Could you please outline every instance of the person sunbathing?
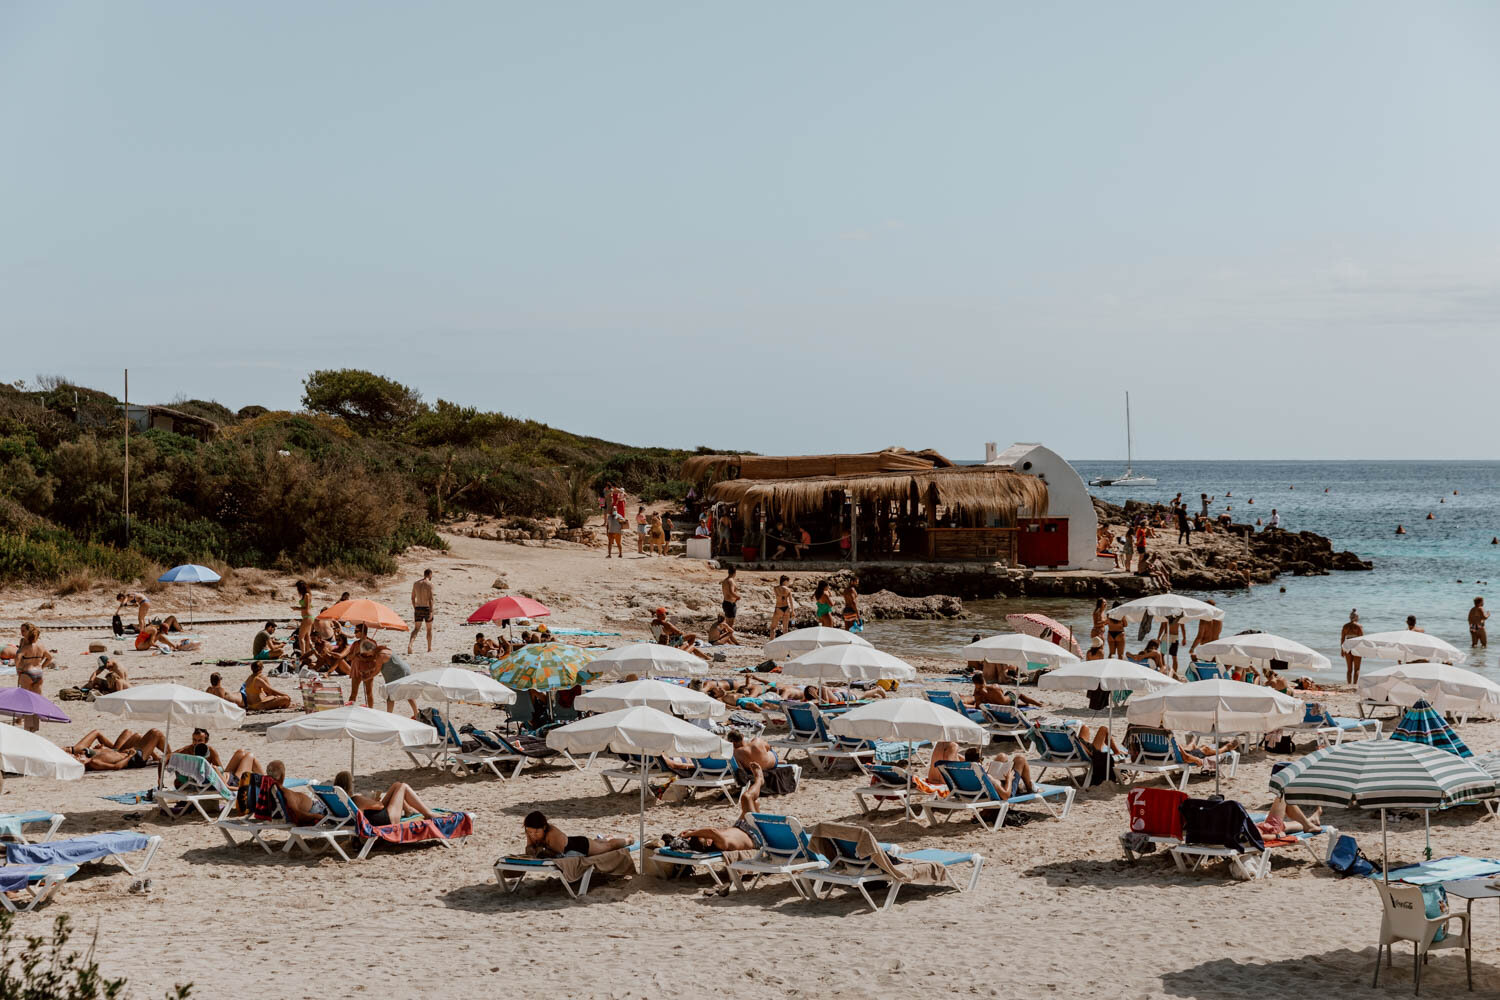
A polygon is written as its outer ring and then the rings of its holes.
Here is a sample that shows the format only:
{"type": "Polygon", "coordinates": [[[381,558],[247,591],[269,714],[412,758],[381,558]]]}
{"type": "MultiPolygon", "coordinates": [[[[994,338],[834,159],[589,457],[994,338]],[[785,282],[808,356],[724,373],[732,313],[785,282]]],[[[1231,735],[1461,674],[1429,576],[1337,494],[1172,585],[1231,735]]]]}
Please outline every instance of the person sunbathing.
{"type": "Polygon", "coordinates": [[[411,813],[416,813],[429,820],[435,818],[435,813],[424,804],[409,785],[399,781],[391,784],[378,799],[354,792],[352,788],[352,774],[347,771],[340,771],[335,777],[334,784],[343,790],[361,811],[371,826],[379,827],[401,822],[411,813]]]}
{"type": "Polygon", "coordinates": [[[1021,704],[1036,707],[1042,705],[1039,701],[1018,691],[1013,697],[1000,686],[985,683],[982,674],[976,673],[970,678],[973,685],[972,696],[964,699],[964,701],[977,707],[983,704],[992,704],[1010,706],[1021,704]]]}
{"type": "Polygon", "coordinates": [[[182,644],[174,643],[166,637],[166,631],[163,625],[153,623],[145,625],[137,634],[134,641],[135,650],[142,651],[157,647],[164,646],[173,651],[177,651],[182,648],[182,644]]]}
{"type": "Polygon", "coordinates": [[[1160,642],[1156,639],[1151,639],[1146,645],[1144,649],[1135,655],[1134,660],[1138,662],[1146,661],[1152,664],[1157,671],[1172,676],[1176,676],[1168,667],[1164,657],[1160,650],[1160,642]]]}
{"type": "Polygon", "coordinates": [[[1202,767],[1212,763],[1216,763],[1216,757],[1237,749],[1237,740],[1231,740],[1221,746],[1215,746],[1205,743],[1194,743],[1186,740],[1178,743],[1178,749],[1184,762],[1202,767]]]}
{"type": "Polygon", "coordinates": [[[752,765],[750,782],[741,794],[739,802],[740,813],[734,824],[728,827],[705,827],[681,831],[677,838],[663,837],[668,845],[678,849],[696,852],[719,851],[754,851],[757,846],[757,835],[753,824],[748,817],[758,810],[759,795],[764,782],[764,773],[758,765],[752,765]]]}
{"type": "Polygon", "coordinates": [[[291,822],[304,826],[313,826],[321,822],[326,813],[326,809],[316,797],[285,785],[285,766],[283,761],[276,760],[267,765],[264,772],[281,795],[287,819],[291,822]]]}
{"type": "Polygon", "coordinates": [[[94,730],[65,751],[83,763],[86,771],[112,771],[141,768],[161,763],[161,752],[167,743],[161,730],[153,729],[144,734],[138,734],[126,729],[112,744],[99,730],[94,730]]]}
{"type": "Polygon", "coordinates": [[[730,732],[728,740],[732,747],[733,758],[737,764],[748,772],[753,767],[769,770],[775,768],[779,763],[775,753],[766,740],[758,736],[749,738],[738,732],[730,732]]]}
{"type": "Polygon", "coordinates": [[[311,653],[304,659],[317,671],[324,674],[348,674],[349,670],[341,652],[321,636],[314,634],[311,639],[311,653]]]}
{"type": "Polygon", "coordinates": [[[1084,725],[1078,728],[1077,732],[1081,741],[1096,750],[1102,751],[1107,747],[1110,753],[1118,757],[1123,755],[1123,751],[1112,738],[1109,729],[1105,726],[1100,726],[1095,730],[1090,730],[1088,726],[1084,725]]]}
{"type": "Polygon", "coordinates": [[[653,613],[653,619],[650,625],[650,630],[654,641],[660,644],[683,649],[704,660],[710,660],[709,656],[696,647],[698,636],[693,633],[685,633],[666,618],[665,608],[657,608],[653,613]]]}
{"type": "Polygon", "coordinates": [[[252,710],[261,711],[285,709],[292,705],[290,696],[276,691],[262,675],[263,663],[255,662],[250,665],[251,673],[245,684],[245,708],[252,710]]]}
{"type": "Polygon", "coordinates": [[[568,836],[550,822],[541,811],[531,811],[522,822],[526,841],[525,856],[544,858],[557,857],[567,854],[593,856],[624,848],[629,845],[628,839],[623,837],[600,837],[568,836]]]}
{"type": "Polygon", "coordinates": [[[172,751],[172,753],[202,757],[216,768],[220,769],[222,776],[227,776],[229,785],[235,783],[234,777],[246,772],[264,773],[264,769],[250,751],[237,750],[231,756],[227,765],[223,765],[216,751],[210,744],[210,733],[201,727],[193,730],[191,741],[182,747],[172,751]]]}
{"type": "Polygon", "coordinates": [[[239,707],[244,707],[241,698],[238,693],[231,692],[224,688],[222,681],[222,676],[218,671],[210,674],[210,682],[206,692],[239,707]]]}
{"type": "Polygon", "coordinates": [[[937,765],[942,762],[949,761],[961,761],[963,757],[956,742],[950,741],[938,741],[934,745],[926,778],[929,784],[938,788],[946,787],[941,771],[937,765]]]}
{"type": "Polygon", "coordinates": [[[478,657],[489,657],[494,655],[497,647],[495,642],[486,638],[482,632],[476,633],[476,637],[472,649],[472,655],[478,657]]]}
{"type": "Polygon", "coordinates": [[[1287,803],[1284,798],[1278,796],[1268,808],[1266,818],[1256,823],[1257,827],[1264,836],[1275,838],[1285,834],[1304,833],[1319,833],[1322,829],[1320,822],[1322,808],[1316,809],[1310,817],[1298,807],[1287,803]]]}
{"type": "MultiPolygon", "coordinates": [[[[985,769],[996,791],[1005,799],[1017,795],[1032,794],[1035,790],[1027,758],[1024,753],[1017,753],[1008,757],[1003,754],[996,756],[985,769]]],[[[982,763],[983,759],[981,751],[977,748],[971,747],[964,751],[963,760],[970,763],[982,763]]]]}

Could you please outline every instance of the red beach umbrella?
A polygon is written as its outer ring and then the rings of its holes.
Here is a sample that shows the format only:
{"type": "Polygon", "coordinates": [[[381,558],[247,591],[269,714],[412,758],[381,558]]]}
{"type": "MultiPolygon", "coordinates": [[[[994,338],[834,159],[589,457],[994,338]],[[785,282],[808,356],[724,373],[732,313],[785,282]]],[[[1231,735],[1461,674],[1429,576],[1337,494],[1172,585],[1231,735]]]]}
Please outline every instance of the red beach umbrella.
{"type": "Polygon", "coordinates": [[[552,613],[549,608],[539,602],[523,596],[506,596],[488,602],[475,611],[466,621],[472,624],[478,624],[524,618],[535,618],[548,616],[552,613]]]}

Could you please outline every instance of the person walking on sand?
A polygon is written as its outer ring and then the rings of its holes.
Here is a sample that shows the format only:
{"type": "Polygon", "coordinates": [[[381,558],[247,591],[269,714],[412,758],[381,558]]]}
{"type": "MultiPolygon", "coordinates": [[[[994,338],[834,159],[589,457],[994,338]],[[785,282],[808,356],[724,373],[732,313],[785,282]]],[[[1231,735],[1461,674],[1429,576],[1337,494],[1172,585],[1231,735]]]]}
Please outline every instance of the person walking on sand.
{"type": "Polygon", "coordinates": [[[299,623],[295,642],[298,654],[303,657],[310,657],[312,650],[311,638],[313,623],[310,588],[304,580],[298,579],[295,584],[295,589],[298,595],[297,602],[291,609],[299,613],[299,623]]]}
{"type": "Polygon", "coordinates": [[[779,636],[784,632],[790,630],[795,606],[795,601],[792,590],[789,585],[789,579],[788,575],[782,575],[774,589],[774,599],[775,603],[770,628],[772,638],[779,636]]]}
{"type": "Polygon", "coordinates": [[[1344,645],[1349,639],[1365,635],[1359,620],[1358,610],[1351,610],[1349,620],[1343,625],[1340,635],[1340,646],[1346,665],[1346,683],[1353,685],[1358,683],[1361,658],[1344,650],[1344,645]]]}
{"type": "Polygon", "coordinates": [[[737,613],[737,608],[740,597],[740,591],[736,577],[737,569],[733,566],[728,566],[726,572],[726,577],[721,582],[722,601],[721,605],[726,623],[730,629],[734,629],[737,613]]]}
{"type": "Polygon", "coordinates": [[[413,583],[411,595],[414,625],[409,637],[408,648],[408,655],[412,654],[412,647],[420,629],[425,625],[427,648],[428,653],[432,652],[432,614],[435,596],[432,580],[433,573],[431,569],[425,569],[422,578],[413,583]]]}
{"type": "Polygon", "coordinates": [[[1475,597],[1473,604],[1468,613],[1468,621],[1471,638],[1471,647],[1476,646],[1487,649],[1487,640],[1486,621],[1490,615],[1484,608],[1483,597],[1475,597]]]}

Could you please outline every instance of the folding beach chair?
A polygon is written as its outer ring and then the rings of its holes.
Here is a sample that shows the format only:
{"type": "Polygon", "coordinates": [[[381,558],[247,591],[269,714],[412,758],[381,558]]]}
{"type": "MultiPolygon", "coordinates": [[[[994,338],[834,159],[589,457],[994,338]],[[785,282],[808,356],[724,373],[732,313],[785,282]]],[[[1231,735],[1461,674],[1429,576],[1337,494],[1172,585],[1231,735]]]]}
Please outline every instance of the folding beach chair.
{"type": "Polygon", "coordinates": [[[791,751],[800,750],[806,752],[831,746],[832,741],[826,729],[826,724],[816,706],[807,702],[785,701],[781,706],[789,730],[786,736],[767,741],[769,745],[787,751],[788,759],[791,751]]]}
{"type": "Polygon", "coordinates": [[[660,755],[648,757],[646,772],[643,776],[641,764],[642,755],[621,753],[616,756],[623,762],[622,766],[602,771],[601,776],[609,793],[614,794],[627,790],[632,783],[657,779],[665,780],[677,777],[677,772],[672,769],[660,755]]]}
{"type": "Polygon", "coordinates": [[[871,762],[861,762],[859,769],[872,780],[869,785],[854,790],[857,805],[866,816],[877,814],[885,803],[893,803],[903,806],[908,815],[913,815],[910,804],[925,797],[925,793],[910,780],[907,768],[894,765],[871,762]]]}
{"type": "Polygon", "coordinates": [[[858,891],[874,912],[889,912],[903,884],[945,886],[967,892],[976,886],[985,861],[981,854],[930,849],[907,851],[893,844],[880,843],[867,828],[833,823],[820,823],[813,828],[809,837],[812,848],[828,858],[828,866],[793,874],[793,880],[801,885],[807,899],[827,899],[835,886],[858,891]],[[972,868],[965,884],[954,880],[949,869],[968,864],[972,868]],[[888,885],[884,900],[878,903],[870,892],[870,886],[888,885]]]}
{"type": "MultiPolygon", "coordinates": [[[[781,874],[790,875],[827,865],[827,859],[810,849],[807,832],[796,818],[777,814],[751,813],[748,818],[754,828],[761,846],[754,857],[733,862],[728,867],[728,872],[735,889],[745,890],[754,886],[762,877],[781,874]],[[749,875],[748,885],[744,878],[749,875]]],[[[793,878],[793,886],[799,895],[806,895],[803,886],[793,878]]]]}
{"type": "Polygon", "coordinates": [[[378,827],[373,826],[343,789],[332,785],[313,785],[310,790],[326,808],[326,822],[313,827],[295,827],[288,831],[289,842],[284,851],[288,853],[294,840],[310,853],[330,848],[344,860],[365,860],[377,842],[400,844],[435,841],[448,848],[472,835],[474,817],[469,813],[434,809],[437,815],[430,820],[420,816],[408,816],[378,827]],[[361,850],[351,858],[339,841],[351,838],[361,841],[361,850]]]}
{"type": "Polygon", "coordinates": [[[96,861],[115,861],[129,874],[139,875],[147,869],[163,838],[157,834],[149,836],[131,831],[111,831],[102,833],[32,844],[11,843],[6,845],[6,864],[75,866],[96,861]],[[144,857],[133,863],[130,857],[144,852],[144,857]]]}
{"type": "Polygon", "coordinates": [[[243,846],[233,838],[236,833],[247,836],[246,844],[256,844],[269,853],[275,853],[267,838],[270,834],[287,832],[296,825],[287,820],[284,798],[268,775],[248,775],[237,792],[237,803],[242,806],[244,815],[237,817],[225,817],[214,821],[215,826],[230,846],[243,846]]]}
{"type": "Polygon", "coordinates": [[[1383,726],[1380,720],[1372,718],[1334,717],[1321,702],[1305,702],[1304,717],[1298,729],[1312,731],[1320,746],[1327,746],[1331,740],[1333,745],[1339,745],[1345,737],[1359,738],[1359,736],[1376,739],[1381,738],[1383,726]]]}
{"type": "Polygon", "coordinates": [[[737,787],[735,776],[736,765],[732,758],[709,758],[692,758],[694,769],[692,773],[686,776],[678,775],[673,785],[689,790],[689,798],[695,798],[698,793],[704,791],[721,793],[732,805],[735,801],[734,791],[737,787]]]}
{"type": "Polygon", "coordinates": [[[1225,675],[1223,668],[1215,662],[1209,661],[1192,661],[1186,672],[1186,678],[1189,682],[1201,680],[1222,679],[1225,675]]]}
{"type": "Polygon", "coordinates": [[[956,712],[981,725],[985,725],[988,720],[984,712],[969,708],[962,703],[952,691],[945,689],[924,689],[924,693],[928,701],[956,712]]]}
{"type": "Polygon", "coordinates": [[[0,840],[12,840],[22,843],[32,843],[32,839],[24,832],[27,826],[46,824],[47,828],[40,838],[40,842],[50,841],[52,837],[66,818],[64,814],[42,810],[0,815],[0,840]]]}
{"type": "Polygon", "coordinates": [[[1074,787],[1034,783],[1035,791],[1006,797],[1000,793],[980,762],[940,761],[937,766],[950,793],[945,797],[933,796],[921,800],[917,805],[924,821],[930,826],[946,821],[954,811],[968,812],[985,828],[998,832],[1012,806],[1035,802],[1041,804],[1053,818],[1061,819],[1067,815],[1076,794],[1074,787]],[[1060,812],[1049,800],[1055,798],[1063,799],[1060,812]],[[994,811],[994,820],[986,820],[984,813],[994,811]]]}
{"type": "Polygon", "coordinates": [[[529,759],[539,759],[520,751],[509,739],[498,733],[476,729],[469,730],[469,734],[480,746],[473,752],[461,752],[453,755],[455,773],[473,770],[487,769],[503,781],[507,781],[520,773],[529,759]],[[508,774],[505,769],[508,764],[510,769],[508,774]]]}
{"type": "Polygon", "coordinates": [[[1270,877],[1273,851],[1281,847],[1304,847],[1316,863],[1320,861],[1311,842],[1326,834],[1331,828],[1313,834],[1292,834],[1269,840],[1263,838],[1253,819],[1239,802],[1190,799],[1180,805],[1183,821],[1183,842],[1169,849],[1179,872],[1187,873],[1196,870],[1210,860],[1225,860],[1234,875],[1249,882],[1270,877]]]}
{"type": "Polygon", "coordinates": [[[425,708],[418,711],[418,719],[434,728],[438,737],[435,743],[422,746],[403,746],[402,749],[418,768],[445,767],[449,754],[464,752],[463,741],[449,724],[437,708],[425,708]]]}
{"type": "Polygon", "coordinates": [[[154,800],[159,812],[169,819],[179,819],[195,812],[205,820],[211,822],[226,817],[235,803],[235,792],[227,786],[218,772],[206,758],[190,754],[170,754],[165,765],[165,776],[172,786],[155,789],[154,800]]]}
{"type": "Polygon", "coordinates": [[[1014,705],[1002,705],[985,703],[979,706],[979,710],[985,718],[984,727],[997,739],[1011,740],[1023,748],[1028,746],[1033,722],[1026,718],[1023,710],[1014,705]]]}
{"type": "MultiPolygon", "coordinates": [[[[1167,730],[1155,728],[1133,727],[1126,733],[1125,744],[1130,759],[1116,762],[1115,768],[1118,773],[1145,775],[1165,778],[1169,787],[1174,786],[1181,790],[1185,789],[1192,774],[1208,771],[1207,767],[1190,762],[1185,758],[1175,737],[1167,730]],[[1174,775],[1181,776],[1174,783],[1174,775]]],[[[1214,767],[1225,767],[1227,776],[1233,777],[1236,772],[1239,756],[1237,751],[1229,750],[1213,756],[1214,767]]]]}
{"type": "Polygon", "coordinates": [[[823,771],[829,771],[841,761],[846,761],[853,764],[857,770],[861,761],[874,760],[876,753],[875,741],[835,735],[830,735],[830,746],[808,749],[809,760],[813,767],[823,771]]]}
{"type": "Polygon", "coordinates": [[[494,868],[497,881],[507,893],[517,893],[527,876],[554,877],[558,879],[571,899],[578,900],[587,894],[593,877],[601,868],[608,873],[623,873],[635,871],[633,855],[641,849],[640,843],[636,842],[618,850],[595,856],[568,855],[558,858],[539,858],[520,856],[506,856],[496,861],[494,868]]]}

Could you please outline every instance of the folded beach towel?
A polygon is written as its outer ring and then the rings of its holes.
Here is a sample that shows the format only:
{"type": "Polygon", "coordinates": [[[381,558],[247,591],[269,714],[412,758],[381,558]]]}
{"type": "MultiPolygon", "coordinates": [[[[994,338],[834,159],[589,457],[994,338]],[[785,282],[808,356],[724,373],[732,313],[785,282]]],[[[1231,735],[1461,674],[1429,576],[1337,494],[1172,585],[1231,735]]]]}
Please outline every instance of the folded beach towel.
{"type": "Polygon", "coordinates": [[[104,858],[114,854],[129,853],[147,848],[150,840],[146,835],[130,831],[114,831],[38,844],[6,844],[7,862],[13,864],[79,864],[104,858]]]}

